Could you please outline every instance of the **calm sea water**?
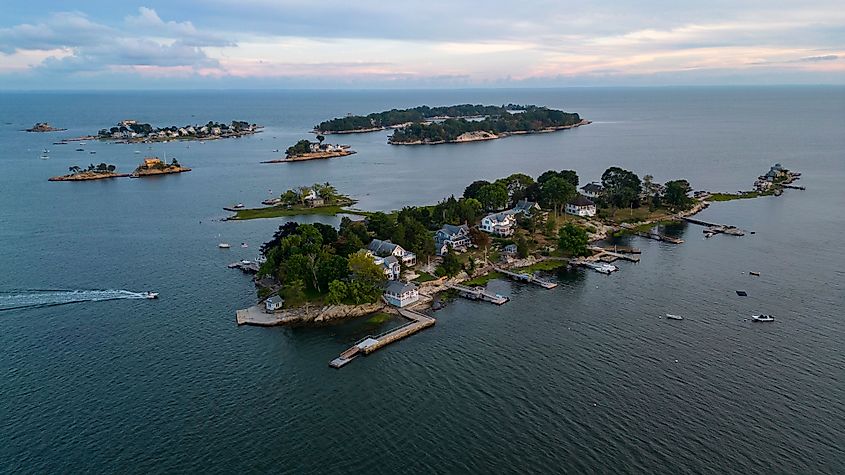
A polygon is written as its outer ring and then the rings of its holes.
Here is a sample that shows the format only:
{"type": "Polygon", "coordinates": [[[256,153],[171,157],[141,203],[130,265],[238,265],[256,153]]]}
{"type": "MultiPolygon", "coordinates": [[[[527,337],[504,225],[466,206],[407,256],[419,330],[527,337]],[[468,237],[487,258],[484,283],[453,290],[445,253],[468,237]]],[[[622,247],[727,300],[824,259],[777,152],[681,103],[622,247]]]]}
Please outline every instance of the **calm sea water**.
{"type": "Polygon", "coordinates": [[[845,227],[845,88],[831,87],[510,90],[88,93],[0,94],[0,472],[231,472],[592,473],[840,473],[845,472],[845,345],[842,235],[845,227]],[[604,169],[615,164],[663,180],[685,177],[698,189],[730,191],[746,188],[775,161],[800,172],[807,191],[789,191],[781,197],[716,204],[699,216],[756,231],[752,236],[703,239],[700,227],[675,226],[687,243],[675,246],[632,238],[622,242],[643,248],[642,260],[609,277],[582,271],[555,275],[561,285],[551,291],[498,281],[489,284],[513,300],[502,308],[459,300],[439,313],[436,327],[336,371],[326,363],[358,338],[379,328],[363,319],[323,328],[238,328],[233,311],[255,302],[250,279],[224,266],[238,258],[249,258],[282,221],[220,222],[223,206],[239,202],[250,205],[293,186],[329,181],[371,210],[437,202],[475,179],[574,168],[585,182],[598,179],[604,169]],[[382,133],[340,137],[360,153],[337,160],[292,164],[261,165],[325,118],[423,104],[438,105],[464,102],[541,104],[577,112],[595,123],[572,131],[454,146],[390,147],[382,133]],[[208,143],[139,145],[51,145],[57,138],[91,133],[128,117],[160,125],[239,119],[265,124],[265,131],[253,137],[208,143]],[[154,179],[72,183],[46,182],[72,165],[105,162],[130,171],[145,154],[166,154],[193,168],[191,173],[154,179]],[[66,133],[30,134],[19,131],[41,120],[71,129],[66,133]],[[751,324],[746,317],[760,311],[778,316],[773,324],[751,324]],[[147,289],[161,292],[158,302],[131,297],[147,289]],[[684,322],[657,318],[666,312],[686,315],[684,322]],[[234,244],[228,252],[215,248],[221,240],[234,244]]]}

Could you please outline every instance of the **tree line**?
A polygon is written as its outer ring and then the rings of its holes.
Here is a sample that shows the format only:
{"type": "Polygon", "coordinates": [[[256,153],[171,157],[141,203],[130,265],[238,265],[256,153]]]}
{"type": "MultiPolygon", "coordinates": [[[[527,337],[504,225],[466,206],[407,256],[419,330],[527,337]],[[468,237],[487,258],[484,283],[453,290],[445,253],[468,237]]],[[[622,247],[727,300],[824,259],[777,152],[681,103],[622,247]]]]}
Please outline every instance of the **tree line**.
{"type": "Polygon", "coordinates": [[[536,107],[529,105],[524,106],[513,104],[494,106],[475,104],[459,104],[461,105],[429,107],[425,105],[407,109],[395,109],[369,114],[365,116],[353,115],[324,121],[314,127],[316,131],[331,131],[338,132],[390,127],[410,122],[419,122],[439,117],[463,117],[500,115],[508,111],[523,110],[536,107]]]}

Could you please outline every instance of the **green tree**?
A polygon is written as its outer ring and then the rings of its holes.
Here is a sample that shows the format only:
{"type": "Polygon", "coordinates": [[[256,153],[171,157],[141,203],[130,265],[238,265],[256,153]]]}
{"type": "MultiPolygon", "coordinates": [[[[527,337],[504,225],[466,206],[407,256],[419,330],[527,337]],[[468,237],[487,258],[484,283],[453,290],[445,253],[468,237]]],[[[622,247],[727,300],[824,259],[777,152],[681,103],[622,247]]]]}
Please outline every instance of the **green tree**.
{"type": "Polygon", "coordinates": [[[526,240],[523,236],[519,236],[516,241],[517,250],[517,254],[519,258],[524,258],[528,257],[529,253],[529,249],[528,244],[526,240]]]}
{"type": "Polygon", "coordinates": [[[590,254],[587,248],[588,240],[588,235],[585,229],[572,223],[566,223],[559,231],[559,248],[565,253],[572,256],[586,256],[590,254]]]}
{"type": "Polygon", "coordinates": [[[450,249],[443,257],[442,262],[435,272],[441,276],[446,275],[451,277],[459,273],[462,267],[461,263],[456,254],[450,249]]]}
{"type": "Polygon", "coordinates": [[[555,212],[556,217],[564,204],[575,197],[577,192],[575,187],[571,183],[560,177],[556,176],[549,179],[541,185],[541,196],[548,207],[552,207],[555,212]]]}
{"type": "Polygon", "coordinates": [[[503,208],[507,205],[508,195],[506,188],[500,184],[488,184],[480,188],[476,198],[486,210],[498,210],[503,208]]]}
{"type": "Polygon", "coordinates": [[[625,207],[639,207],[639,198],[642,190],[640,180],[638,176],[632,172],[616,167],[609,167],[603,174],[601,178],[605,196],[611,205],[618,208],[625,207]]]}
{"type": "Polygon", "coordinates": [[[344,279],[349,275],[348,261],[346,257],[335,255],[325,255],[318,261],[317,272],[317,278],[321,289],[329,289],[330,283],[344,279]]]}
{"type": "Polygon", "coordinates": [[[689,208],[694,200],[687,195],[693,190],[687,180],[680,179],[678,180],[673,180],[665,183],[665,188],[664,199],[667,204],[676,208],[683,209],[689,208]]]}
{"type": "Polygon", "coordinates": [[[281,292],[286,301],[294,305],[305,300],[305,286],[302,280],[297,279],[292,281],[291,281],[284,285],[281,292]]]}
{"type": "Polygon", "coordinates": [[[481,188],[486,185],[490,185],[490,182],[483,180],[478,180],[468,185],[464,191],[463,196],[465,198],[477,198],[478,193],[481,188]]]}
{"type": "Polygon", "coordinates": [[[378,239],[384,240],[389,239],[394,235],[396,223],[392,217],[382,212],[377,212],[370,215],[367,220],[367,229],[373,232],[378,239]]]}
{"type": "Polygon", "coordinates": [[[321,134],[318,134],[316,137],[317,140],[321,145],[325,139],[325,136],[321,134]]]}
{"type": "Polygon", "coordinates": [[[335,280],[330,282],[328,286],[328,293],[326,299],[328,303],[337,305],[342,303],[346,298],[348,294],[347,286],[345,282],[339,280],[335,280]]]}

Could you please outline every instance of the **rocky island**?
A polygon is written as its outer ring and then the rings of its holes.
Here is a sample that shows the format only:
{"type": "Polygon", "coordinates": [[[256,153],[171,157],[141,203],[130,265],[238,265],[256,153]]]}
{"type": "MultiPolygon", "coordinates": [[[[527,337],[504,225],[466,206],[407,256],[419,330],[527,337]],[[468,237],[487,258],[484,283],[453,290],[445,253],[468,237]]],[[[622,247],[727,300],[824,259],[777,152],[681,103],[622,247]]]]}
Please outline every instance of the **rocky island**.
{"type": "Polygon", "coordinates": [[[346,213],[355,214],[355,212],[344,209],[344,207],[353,205],[356,201],[338,192],[336,188],[327,182],[323,184],[315,184],[311,186],[303,186],[288,190],[280,196],[261,201],[267,207],[257,208],[248,208],[236,207],[224,208],[225,210],[235,212],[235,215],[224,219],[229,220],[243,220],[314,214],[329,215],[335,215],[339,213],[346,213]]]}
{"type": "Polygon", "coordinates": [[[179,162],[175,158],[168,164],[157,157],[147,157],[142,164],[138,166],[130,176],[131,178],[135,178],[168,174],[181,173],[191,171],[191,169],[186,167],[181,166],[179,162]]]}
{"type": "Polygon", "coordinates": [[[369,132],[391,128],[395,129],[387,142],[396,145],[407,145],[457,143],[490,140],[513,135],[550,132],[569,129],[591,123],[577,114],[533,105],[522,105],[490,106],[465,104],[445,107],[434,107],[422,106],[411,109],[385,111],[364,116],[350,116],[329,120],[314,126],[317,134],[369,132]]]}
{"type": "Polygon", "coordinates": [[[318,142],[311,142],[307,140],[301,140],[292,146],[287,148],[285,158],[265,161],[261,163],[281,163],[333,158],[347,156],[356,153],[347,145],[324,144],[325,137],[322,135],[317,135],[318,142]]]}
{"type": "Polygon", "coordinates": [[[147,123],[139,123],[135,120],[128,119],[120,121],[116,126],[106,129],[101,129],[96,136],[84,137],[79,139],[93,139],[115,141],[122,143],[151,142],[165,142],[173,140],[192,141],[198,141],[213,140],[225,138],[235,138],[254,134],[261,131],[261,126],[243,121],[233,121],[229,124],[210,121],[204,125],[171,126],[162,128],[156,128],[147,123]]]}
{"type": "Polygon", "coordinates": [[[68,129],[62,128],[52,127],[49,123],[45,122],[43,123],[36,123],[33,127],[24,130],[27,132],[36,132],[40,133],[47,132],[64,131],[68,129]]]}
{"type": "Polygon", "coordinates": [[[86,181],[124,177],[128,177],[130,174],[122,174],[116,173],[116,166],[109,164],[101,163],[96,166],[90,164],[88,168],[84,169],[77,166],[73,166],[69,167],[69,174],[61,176],[56,176],[49,178],[49,181],[86,181]]]}

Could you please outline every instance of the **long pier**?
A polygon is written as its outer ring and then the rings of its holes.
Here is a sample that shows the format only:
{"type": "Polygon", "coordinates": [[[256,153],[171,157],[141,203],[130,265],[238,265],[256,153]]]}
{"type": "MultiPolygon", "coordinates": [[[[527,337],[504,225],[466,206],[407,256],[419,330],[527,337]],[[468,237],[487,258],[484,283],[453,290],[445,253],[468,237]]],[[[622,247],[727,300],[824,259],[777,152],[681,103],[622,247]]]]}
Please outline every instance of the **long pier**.
{"type": "Polygon", "coordinates": [[[735,236],[744,236],[745,232],[735,226],[708,222],[688,217],[684,217],[683,220],[689,223],[705,226],[705,230],[703,231],[706,237],[711,237],[716,234],[727,234],[735,236]]]}
{"type": "Polygon", "coordinates": [[[437,322],[434,318],[410,309],[399,309],[399,314],[410,321],[399,327],[395,328],[374,336],[368,336],[360,340],[354,345],[340,354],[338,358],[333,359],[328,365],[334,368],[340,368],[344,366],[361,354],[367,355],[389,344],[409,336],[433,325],[437,322]]]}
{"type": "Polygon", "coordinates": [[[460,296],[473,300],[480,300],[489,302],[497,305],[501,305],[509,301],[509,298],[501,295],[491,293],[481,287],[468,287],[463,285],[450,283],[445,283],[445,286],[458,291],[460,296]]]}
{"type": "Polygon", "coordinates": [[[538,278],[531,274],[514,272],[494,266],[494,270],[518,281],[530,283],[540,286],[547,289],[551,289],[557,287],[557,283],[546,281],[538,278]]]}
{"type": "Polygon", "coordinates": [[[673,237],[656,232],[649,231],[645,232],[636,230],[633,226],[626,223],[624,223],[620,226],[638,236],[659,241],[668,242],[674,244],[682,244],[684,241],[681,239],[673,237]]]}

